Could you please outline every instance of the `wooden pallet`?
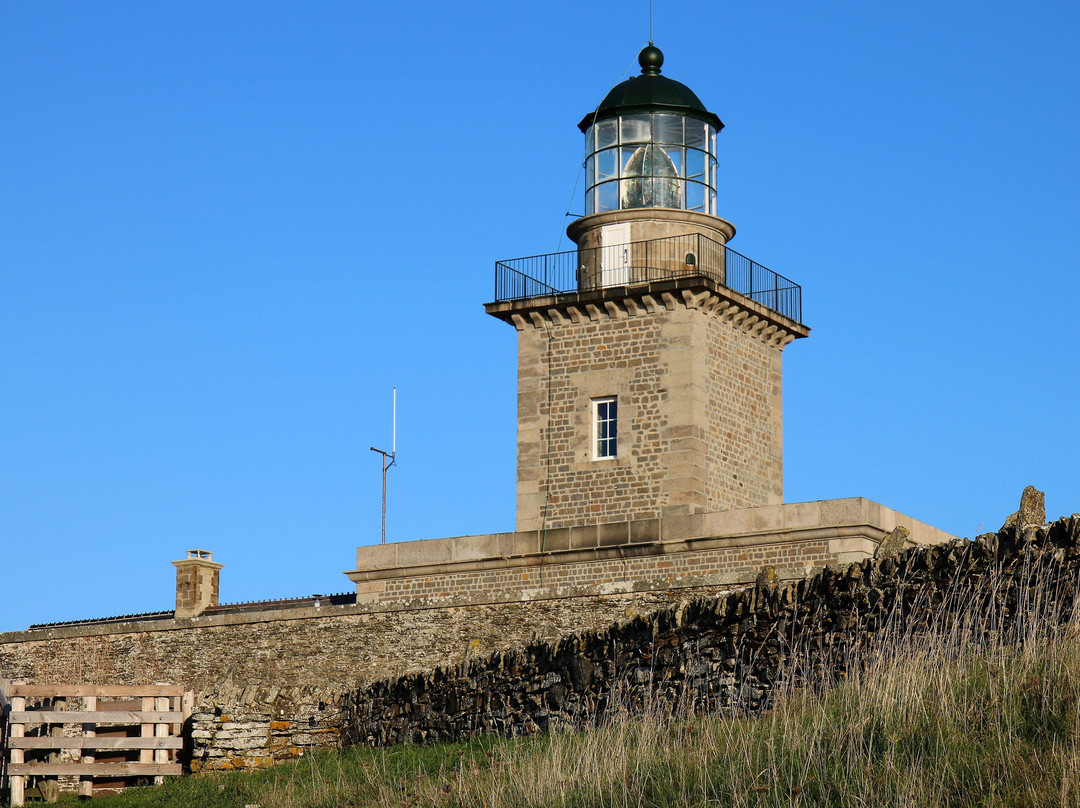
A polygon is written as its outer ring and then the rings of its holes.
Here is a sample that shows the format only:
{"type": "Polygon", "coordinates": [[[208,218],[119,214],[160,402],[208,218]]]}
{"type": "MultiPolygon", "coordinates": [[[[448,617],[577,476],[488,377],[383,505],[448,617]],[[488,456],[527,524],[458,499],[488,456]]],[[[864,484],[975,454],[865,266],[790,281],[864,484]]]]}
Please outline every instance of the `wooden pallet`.
{"type": "Polygon", "coordinates": [[[182,774],[176,754],[183,748],[182,727],[193,710],[193,694],[179,686],[158,684],[145,686],[35,685],[0,683],[0,708],[7,719],[7,775],[11,806],[24,805],[28,777],[44,778],[43,794],[49,802],[58,794],[57,777],[79,776],[79,795],[92,796],[95,778],[154,777],[157,784],[166,776],[182,774]],[[127,727],[138,728],[138,737],[98,737],[99,730],[127,727]],[[78,750],[75,760],[60,760],[61,750],[78,750]],[[115,757],[138,753],[138,760],[118,762],[115,757]],[[109,762],[97,760],[99,751],[113,755],[109,762]],[[115,702],[122,702],[125,709],[116,709],[115,702]],[[41,760],[42,751],[48,754],[48,760],[41,760]],[[27,751],[34,759],[27,762],[27,751]]]}

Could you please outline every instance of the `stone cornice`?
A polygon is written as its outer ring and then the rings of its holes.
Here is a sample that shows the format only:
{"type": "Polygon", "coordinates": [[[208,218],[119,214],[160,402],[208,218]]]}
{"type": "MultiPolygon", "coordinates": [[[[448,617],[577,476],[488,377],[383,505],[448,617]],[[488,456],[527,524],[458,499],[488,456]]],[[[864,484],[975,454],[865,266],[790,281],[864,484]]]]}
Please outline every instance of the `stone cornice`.
{"type": "Polygon", "coordinates": [[[661,310],[673,311],[677,308],[696,309],[725,321],[767,344],[781,349],[795,339],[808,336],[810,328],[708,278],[696,277],[652,282],[640,285],[607,287],[562,294],[485,304],[486,313],[513,325],[518,330],[550,328],[570,323],[651,316],[661,310]]]}

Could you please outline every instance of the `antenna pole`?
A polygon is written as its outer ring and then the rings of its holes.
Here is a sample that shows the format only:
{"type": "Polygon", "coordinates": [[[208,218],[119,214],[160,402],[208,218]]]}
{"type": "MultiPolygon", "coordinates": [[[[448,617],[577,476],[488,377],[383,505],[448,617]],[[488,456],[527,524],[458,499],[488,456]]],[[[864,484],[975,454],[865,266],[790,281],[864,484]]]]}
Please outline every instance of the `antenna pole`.
{"type": "Polygon", "coordinates": [[[375,447],[370,447],[371,451],[378,453],[382,456],[382,494],[381,517],[381,544],[385,544],[386,532],[386,482],[388,469],[396,464],[396,386],[393,392],[393,421],[392,452],[388,453],[375,447]]]}

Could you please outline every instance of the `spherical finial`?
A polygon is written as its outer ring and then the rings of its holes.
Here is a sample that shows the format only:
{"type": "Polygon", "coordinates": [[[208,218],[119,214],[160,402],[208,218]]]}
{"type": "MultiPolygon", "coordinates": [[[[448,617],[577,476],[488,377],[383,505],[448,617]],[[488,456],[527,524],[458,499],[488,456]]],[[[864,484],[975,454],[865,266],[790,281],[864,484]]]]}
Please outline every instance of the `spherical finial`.
{"type": "Polygon", "coordinates": [[[664,57],[660,49],[656,47],[651,43],[640,51],[638,59],[642,74],[649,75],[659,75],[661,71],[660,69],[664,61],[664,57]]]}

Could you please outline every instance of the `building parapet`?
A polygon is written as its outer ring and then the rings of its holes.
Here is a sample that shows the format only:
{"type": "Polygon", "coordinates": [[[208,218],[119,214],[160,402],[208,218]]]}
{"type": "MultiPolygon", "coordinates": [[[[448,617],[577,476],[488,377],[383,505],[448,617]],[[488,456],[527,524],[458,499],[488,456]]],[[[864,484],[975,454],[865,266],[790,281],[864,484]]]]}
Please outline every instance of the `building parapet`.
{"type": "Polygon", "coordinates": [[[393,543],[357,548],[357,569],[345,573],[357,584],[357,604],[384,605],[462,604],[482,601],[531,600],[701,586],[738,585],[752,582],[763,565],[773,566],[780,578],[798,578],[826,564],[843,564],[871,557],[880,543],[898,527],[906,528],[910,544],[938,544],[956,537],[866,498],[849,498],[574,527],[393,543]]]}

